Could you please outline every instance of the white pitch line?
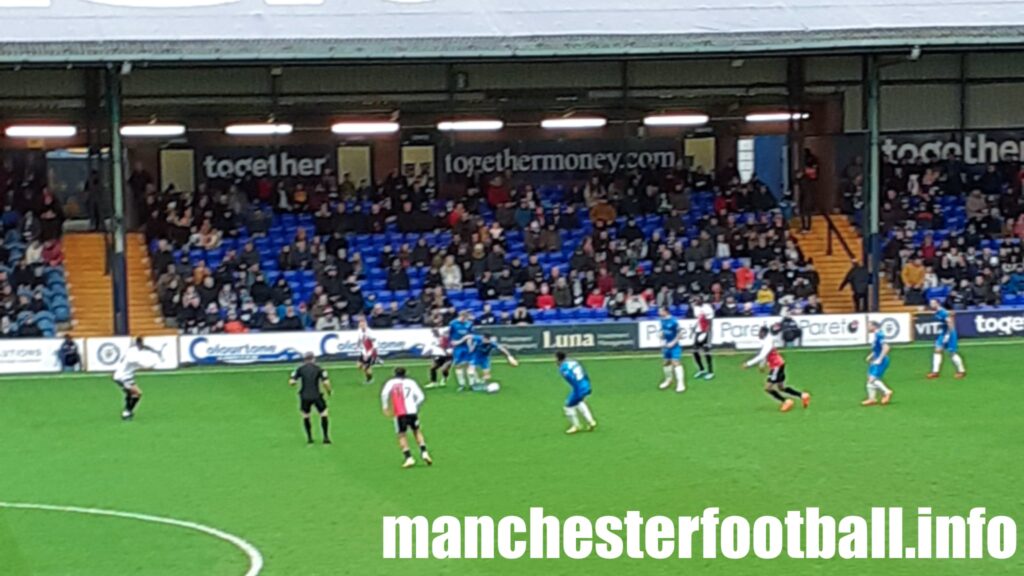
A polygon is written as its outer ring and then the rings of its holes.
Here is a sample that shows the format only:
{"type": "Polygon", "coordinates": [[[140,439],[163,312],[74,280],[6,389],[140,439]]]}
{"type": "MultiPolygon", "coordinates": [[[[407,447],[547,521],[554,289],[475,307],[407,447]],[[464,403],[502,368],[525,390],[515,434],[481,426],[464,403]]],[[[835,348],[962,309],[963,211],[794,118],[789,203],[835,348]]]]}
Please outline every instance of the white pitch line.
{"type": "MultiPolygon", "coordinates": [[[[235,366],[227,364],[197,365],[187,365],[175,370],[147,371],[141,373],[146,378],[160,376],[177,376],[183,373],[198,372],[209,374],[232,374],[270,372],[290,373],[297,361],[292,363],[283,362],[239,365],[235,366]]],[[[109,377],[109,372],[71,372],[67,373],[37,374],[0,374],[0,384],[8,380],[43,380],[109,377]]],[[[633,352],[608,354],[580,352],[574,356],[582,360],[591,361],[612,361],[630,359],[644,359],[661,358],[661,354],[649,349],[633,352]]],[[[857,346],[784,348],[781,350],[788,354],[841,352],[868,348],[866,344],[857,346]]],[[[1024,340],[1017,338],[991,340],[959,341],[960,347],[1020,346],[1024,340]]],[[[432,360],[424,358],[388,359],[386,365],[429,366],[432,360]]],[[[533,355],[518,359],[521,364],[554,363],[552,350],[551,354],[533,355]]],[[[896,344],[893,349],[934,349],[934,343],[929,341],[896,344]]],[[[715,353],[724,356],[755,354],[757,349],[742,350],[724,347],[715,349],[715,353]]],[[[344,368],[356,368],[353,358],[349,361],[341,360],[326,362],[324,365],[333,369],[344,368]]]]}
{"type": "Polygon", "coordinates": [[[120,518],[158,524],[168,525],[193,530],[214,537],[231,544],[240,550],[248,557],[250,565],[244,576],[258,576],[263,569],[264,561],[262,555],[257,548],[245,540],[237,536],[202,524],[170,518],[112,510],[29,503],[22,503],[0,502],[0,509],[31,510],[38,510],[120,518]]]}

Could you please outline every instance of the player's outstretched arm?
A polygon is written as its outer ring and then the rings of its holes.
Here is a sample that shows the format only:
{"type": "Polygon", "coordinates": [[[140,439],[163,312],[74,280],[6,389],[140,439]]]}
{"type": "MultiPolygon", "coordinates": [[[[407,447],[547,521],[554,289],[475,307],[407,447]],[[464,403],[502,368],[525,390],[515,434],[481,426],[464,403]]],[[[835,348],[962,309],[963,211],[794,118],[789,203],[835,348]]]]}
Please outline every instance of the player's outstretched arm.
{"type": "Polygon", "coordinates": [[[393,382],[387,382],[382,388],[381,394],[380,396],[382,413],[387,417],[391,417],[391,413],[389,407],[389,397],[391,389],[393,386],[393,382]]]}

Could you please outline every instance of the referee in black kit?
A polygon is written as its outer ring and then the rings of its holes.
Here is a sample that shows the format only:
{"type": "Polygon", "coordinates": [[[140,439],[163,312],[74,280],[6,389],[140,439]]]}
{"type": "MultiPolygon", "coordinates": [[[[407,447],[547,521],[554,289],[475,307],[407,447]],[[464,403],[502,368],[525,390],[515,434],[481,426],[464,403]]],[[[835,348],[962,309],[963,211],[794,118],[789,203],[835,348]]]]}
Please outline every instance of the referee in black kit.
{"type": "Polygon", "coordinates": [[[294,386],[301,382],[299,393],[300,401],[300,410],[308,443],[313,444],[312,427],[310,417],[310,408],[315,407],[319,413],[324,444],[330,444],[328,409],[323,394],[332,395],[332,390],[327,373],[315,363],[315,357],[313,353],[305,353],[303,364],[294,370],[289,380],[289,385],[294,386]]]}

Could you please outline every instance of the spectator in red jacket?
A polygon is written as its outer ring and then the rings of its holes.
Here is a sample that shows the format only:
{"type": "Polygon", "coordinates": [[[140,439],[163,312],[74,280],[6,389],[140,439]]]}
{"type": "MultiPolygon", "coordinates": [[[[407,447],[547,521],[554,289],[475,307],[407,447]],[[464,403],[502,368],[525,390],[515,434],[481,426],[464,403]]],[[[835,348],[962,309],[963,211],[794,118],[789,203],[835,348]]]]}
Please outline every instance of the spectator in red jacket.
{"type": "Polygon", "coordinates": [[[542,283],[540,287],[540,292],[537,297],[536,308],[543,310],[550,310],[556,308],[556,303],[554,298],[550,291],[550,286],[546,283],[542,283]]]}

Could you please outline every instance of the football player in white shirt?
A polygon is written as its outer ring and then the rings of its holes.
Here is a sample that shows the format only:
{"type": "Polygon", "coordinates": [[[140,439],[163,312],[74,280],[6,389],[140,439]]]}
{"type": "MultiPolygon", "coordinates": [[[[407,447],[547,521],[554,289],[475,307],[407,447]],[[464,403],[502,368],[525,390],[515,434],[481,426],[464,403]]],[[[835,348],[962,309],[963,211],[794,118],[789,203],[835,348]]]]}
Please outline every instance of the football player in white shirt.
{"type": "Polygon", "coordinates": [[[163,360],[162,353],[145,345],[142,337],[137,337],[125,352],[113,374],[113,380],[120,387],[124,394],[125,402],[122,419],[127,420],[133,419],[135,409],[141,400],[142,392],[135,381],[135,371],[142,369],[153,369],[163,360]]]}
{"type": "Polygon", "coordinates": [[[360,355],[357,364],[360,371],[364,374],[365,378],[364,384],[371,384],[373,380],[373,366],[379,362],[376,339],[369,327],[365,317],[359,319],[358,328],[357,345],[360,355]]]}
{"type": "Polygon", "coordinates": [[[693,356],[698,370],[694,377],[709,380],[714,379],[714,366],[711,351],[711,328],[715,313],[713,306],[704,302],[702,297],[696,295],[692,302],[693,315],[697,322],[693,346],[693,356]]]}
{"type": "Polygon", "coordinates": [[[384,416],[395,418],[395,427],[399,445],[404,455],[403,469],[413,467],[415,463],[410,450],[406,432],[412,429],[420,449],[421,460],[429,466],[433,463],[428,451],[418,418],[420,406],[425,399],[424,393],[415,381],[406,377],[406,369],[402,367],[397,367],[394,372],[394,378],[390,379],[384,386],[381,393],[381,405],[384,416]]]}

